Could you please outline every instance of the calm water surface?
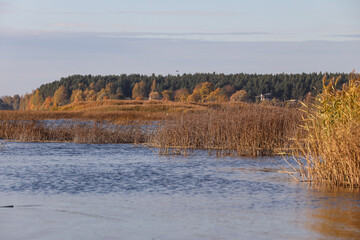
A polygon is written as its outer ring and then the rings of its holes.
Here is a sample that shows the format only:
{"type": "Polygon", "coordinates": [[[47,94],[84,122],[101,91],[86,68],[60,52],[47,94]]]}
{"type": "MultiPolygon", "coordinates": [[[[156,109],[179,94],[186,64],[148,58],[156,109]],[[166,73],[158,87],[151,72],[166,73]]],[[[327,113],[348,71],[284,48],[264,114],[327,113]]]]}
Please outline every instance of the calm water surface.
{"type": "Polygon", "coordinates": [[[185,158],[178,156],[160,156],[147,149],[125,144],[119,145],[97,145],[62,143],[7,143],[0,151],[0,206],[14,205],[14,208],[0,208],[0,239],[170,239],[360,239],[360,194],[311,188],[307,185],[294,183],[285,175],[278,172],[280,168],[276,163],[284,164],[282,158],[223,158],[209,157],[206,152],[197,152],[195,156],[185,158]]]}

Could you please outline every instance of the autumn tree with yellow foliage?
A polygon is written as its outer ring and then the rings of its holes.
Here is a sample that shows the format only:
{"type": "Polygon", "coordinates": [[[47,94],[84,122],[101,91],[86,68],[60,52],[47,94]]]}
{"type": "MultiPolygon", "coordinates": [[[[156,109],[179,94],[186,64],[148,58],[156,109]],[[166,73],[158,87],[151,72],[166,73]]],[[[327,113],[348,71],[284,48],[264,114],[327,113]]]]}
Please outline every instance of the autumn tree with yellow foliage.
{"type": "Polygon", "coordinates": [[[64,105],[68,103],[68,93],[66,89],[62,84],[56,91],[55,91],[53,100],[54,102],[54,106],[60,106],[64,105]]]}

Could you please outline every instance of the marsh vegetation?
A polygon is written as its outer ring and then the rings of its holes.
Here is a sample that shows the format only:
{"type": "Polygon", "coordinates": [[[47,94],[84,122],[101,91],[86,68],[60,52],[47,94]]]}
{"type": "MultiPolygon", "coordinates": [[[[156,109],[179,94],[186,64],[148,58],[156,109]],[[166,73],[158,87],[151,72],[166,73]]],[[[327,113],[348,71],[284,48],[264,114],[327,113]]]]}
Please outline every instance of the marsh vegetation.
{"type": "MultiPolygon", "coordinates": [[[[206,149],[217,155],[234,155],[257,156],[280,154],[285,152],[289,153],[295,147],[294,138],[297,131],[297,126],[301,120],[301,112],[294,108],[285,108],[266,105],[243,103],[201,104],[187,104],[154,102],[144,105],[142,101],[136,103],[120,105],[118,109],[124,109],[115,112],[101,111],[33,112],[3,112],[1,116],[0,138],[24,141],[58,141],[84,143],[146,143],[150,146],[158,148],[161,154],[178,153],[186,155],[195,149],[206,149]],[[122,114],[135,116],[132,121],[124,121],[122,114]],[[143,115],[153,116],[157,122],[144,120],[143,115]],[[45,121],[49,118],[56,119],[71,119],[75,121],[45,121]],[[105,121],[100,119],[111,119],[114,121],[105,121]],[[77,121],[73,119],[80,119],[83,121],[77,121]]],[[[116,106],[104,105],[111,108],[116,106]]]]}
{"type": "Polygon", "coordinates": [[[308,99],[300,109],[298,105],[285,104],[282,108],[270,102],[260,104],[240,102],[210,103],[186,103],[154,100],[150,101],[110,100],[83,102],[76,102],[60,107],[55,111],[0,111],[0,139],[30,142],[120,143],[141,143],[149,147],[157,148],[160,154],[176,154],[189,155],[196,149],[204,149],[217,156],[269,156],[281,154],[294,155],[298,161],[299,166],[292,169],[298,173],[298,180],[335,186],[359,188],[360,184],[360,75],[352,73],[349,81],[340,88],[336,87],[340,79],[323,79],[323,89],[314,102],[308,99]]]}
{"type": "Polygon", "coordinates": [[[184,114],[182,114],[174,120],[166,122],[158,127],[158,130],[150,137],[152,145],[159,148],[161,153],[189,154],[193,149],[207,149],[210,154],[215,154],[221,156],[227,155],[238,156],[257,156],[272,155],[290,153],[294,150],[295,145],[294,139],[299,130],[297,127],[301,122],[301,112],[293,108],[283,108],[271,106],[265,106],[254,104],[240,103],[238,104],[226,104],[218,105],[206,111],[184,114]]]}
{"type": "Polygon", "coordinates": [[[147,132],[142,129],[141,125],[131,124],[133,125],[110,125],[106,123],[93,121],[94,122],[64,121],[38,121],[34,120],[26,121],[19,120],[13,121],[3,121],[0,125],[0,138],[8,140],[12,140],[26,142],[63,142],[86,143],[140,143],[144,142],[148,139],[147,132]]]}

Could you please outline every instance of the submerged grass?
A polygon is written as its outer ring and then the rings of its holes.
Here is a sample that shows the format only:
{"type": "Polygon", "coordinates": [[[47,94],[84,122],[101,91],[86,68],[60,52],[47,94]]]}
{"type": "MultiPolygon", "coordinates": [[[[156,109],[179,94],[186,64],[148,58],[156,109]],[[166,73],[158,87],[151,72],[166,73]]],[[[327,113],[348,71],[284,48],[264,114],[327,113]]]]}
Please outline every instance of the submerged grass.
{"type": "Polygon", "coordinates": [[[302,154],[297,158],[300,165],[300,173],[304,180],[306,181],[339,187],[360,188],[360,79],[359,74],[352,73],[349,82],[342,87],[342,90],[337,90],[336,84],[339,79],[333,79],[326,85],[327,80],[324,76],[323,83],[323,92],[318,97],[316,103],[308,108],[303,128],[306,132],[305,138],[299,138],[298,141],[302,154]]]}
{"type": "Polygon", "coordinates": [[[301,121],[301,114],[297,109],[291,108],[283,108],[271,106],[265,106],[253,104],[240,103],[238,104],[230,104],[214,105],[207,111],[192,113],[182,114],[175,120],[167,121],[163,124],[159,125],[157,131],[151,136],[150,140],[152,146],[159,148],[162,154],[181,154],[186,155],[190,153],[195,149],[208,149],[209,153],[221,156],[228,155],[240,155],[253,156],[272,155],[292,152],[294,145],[294,138],[298,130],[297,126],[301,121]]]}

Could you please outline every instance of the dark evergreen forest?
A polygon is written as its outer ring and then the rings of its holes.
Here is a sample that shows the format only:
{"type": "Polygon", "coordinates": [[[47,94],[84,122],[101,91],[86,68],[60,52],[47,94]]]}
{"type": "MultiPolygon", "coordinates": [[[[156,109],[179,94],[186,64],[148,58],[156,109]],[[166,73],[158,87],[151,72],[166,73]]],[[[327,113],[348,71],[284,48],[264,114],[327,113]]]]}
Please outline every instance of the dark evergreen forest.
{"type": "MultiPolygon", "coordinates": [[[[70,92],[77,89],[85,91],[93,82],[95,93],[106,87],[106,84],[113,83],[115,88],[121,92],[122,97],[127,98],[131,98],[134,85],[139,82],[144,81],[149,91],[154,78],[156,81],[156,87],[155,91],[160,92],[164,90],[169,90],[174,91],[183,88],[185,88],[192,92],[198,83],[211,82],[215,88],[222,88],[227,85],[232,85],[237,90],[245,89],[250,97],[253,101],[258,94],[272,93],[278,100],[301,99],[309,92],[317,94],[317,89],[322,89],[322,79],[325,73],[297,74],[230,74],[228,75],[215,73],[211,74],[195,73],[197,74],[169,75],[165,76],[159,75],[155,75],[149,76],[136,74],[128,75],[124,74],[117,76],[113,75],[107,76],[77,75],[70,76],[51,83],[40,85],[39,90],[44,99],[49,96],[53,96],[55,91],[62,85],[70,92]]],[[[339,86],[348,81],[348,74],[340,73],[327,73],[328,78],[340,76],[342,77],[340,81],[339,86]]]]}
{"type": "Polygon", "coordinates": [[[141,83],[143,97],[146,99],[151,92],[156,92],[161,93],[167,90],[171,92],[181,89],[187,89],[191,94],[196,86],[202,83],[210,82],[214,89],[220,88],[221,89],[231,86],[235,91],[245,90],[249,97],[250,101],[255,101],[256,97],[261,94],[271,93],[273,97],[281,101],[284,101],[292,99],[301,100],[310,92],[316,95],[322,87],[322,79],[325,74],[329,80],[333,77],[342,76],[338,86],[348,81],[349,74],[342,73],[323,73],[284,74],[249,74],[241,73],[235,74],[201,73],[177,75],[143,75],[137,74],[125,75],[127,74],[103,76],[97,75],[74,75],[49,83],[42,85],[31,93],[32,97],[16,95],[12,97],[6,96],[0,100],[0,108],[17,110],[22,108],[26,109],[27,104],[26,97],[30,101],[39,101],[32,104],[42,104],[48,97],[53,98],[55,93],[61,86],[65,87],[65,92],[69,102],[71,102],[70,98],[75,92],[80,90],[84,93],[98,94],[102,91],[109,92],[116,99],[129,99],[134,98],[134,86],[141,83]],[[22,105],[21,100],[24,102],[22,105]]]}

